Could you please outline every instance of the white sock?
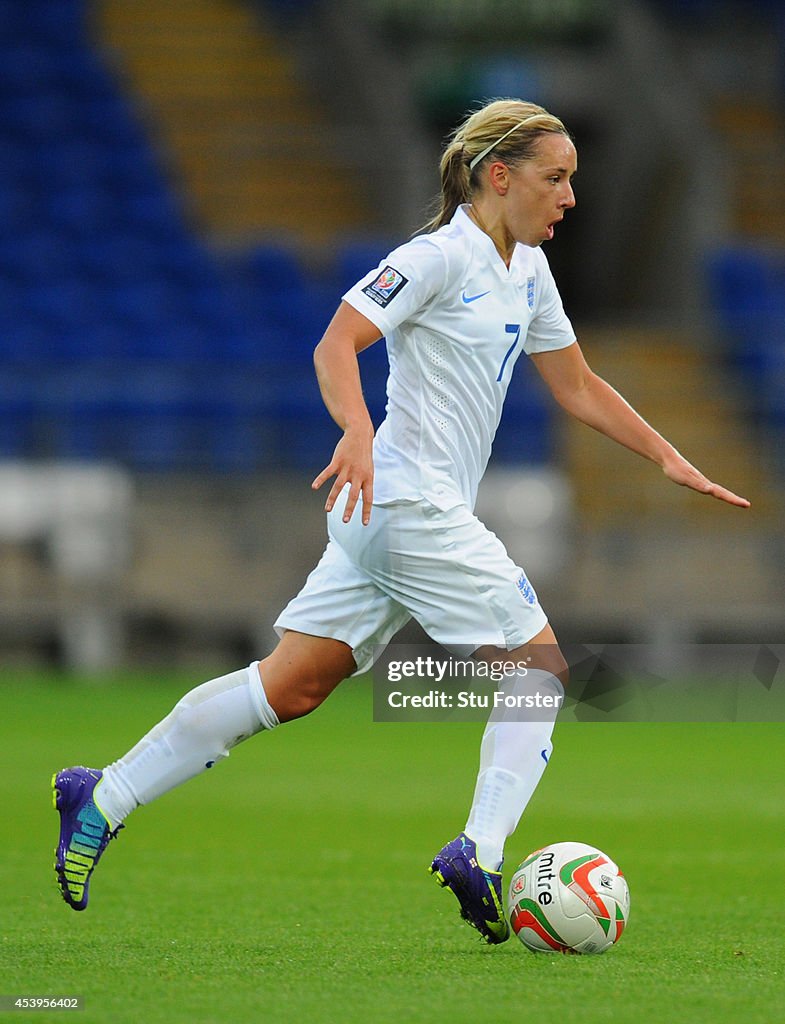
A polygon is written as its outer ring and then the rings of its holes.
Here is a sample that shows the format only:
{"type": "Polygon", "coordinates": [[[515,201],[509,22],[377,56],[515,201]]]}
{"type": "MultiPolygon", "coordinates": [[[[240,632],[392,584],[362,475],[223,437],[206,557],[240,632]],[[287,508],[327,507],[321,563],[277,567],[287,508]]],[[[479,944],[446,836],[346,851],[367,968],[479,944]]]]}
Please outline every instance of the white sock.
{"type": "Polygon", "coordinates": [[[552,751],[551,739],[557,712],[565,693],[560,681],[548,672],[530,669],[526,676],[504,683],[501,691],[517,698],[536,697],[537,693],[560,699],[556,708],[536,708],[529,711],[499,707],[491,714],[482,739],[479,769],[473,802],[464,832],[476,843],[479,863],[488,870],[499,870],[503,861],[505,841],[515,830],[523,812],[543,775],[552,751]]]}
{"type": "Polygon", "coordinates": [[[221,759],[228,756],[231,748],[263,729],[272,729],[280,722],[267,700],[258,670],[258,661],[247,668],[204,683],[187,693],[169,714],[150,731],[123,757],[103,769],[103,777],[94,791],[96,803],[114,828],[138,806],[147,803],[212,766],[221,759]]]}

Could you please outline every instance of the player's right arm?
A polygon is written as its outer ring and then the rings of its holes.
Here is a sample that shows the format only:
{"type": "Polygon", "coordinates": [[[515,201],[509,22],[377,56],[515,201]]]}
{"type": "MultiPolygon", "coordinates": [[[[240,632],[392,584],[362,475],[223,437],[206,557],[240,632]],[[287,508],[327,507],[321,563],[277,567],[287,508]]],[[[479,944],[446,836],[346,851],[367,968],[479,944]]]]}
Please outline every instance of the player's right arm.
{"type": "Polygon", "coordinates": [[[360,497],[362,497],[362,523],[367,526],[370,518],[373,495],[373,468],[372,448],[374,429],[362,392],[357,354],[382,337],[378,327],[347,303],[342,302],[314,352],[314,364],[323,400],[331,416],[344,433],[335,449],[331,460],[311,484],[315,490],[331,477],[336,477],[324,506],[329,513],[346,484],[350,483],[350,491],[343,515],[344,522],[348,522],[360,497]]]}
{"type": "Polygon", "coordinates": [[[569,346],[555,351],[533,353],[532,360],[554,397],[564,409],[579,420],[627,448],[659,465],[667,477],[674,482],[739,507],[746,508],[751,505],[747,499],[712,481],[684,458],[672,445],[646,422],[617,391],[590,369],[577,342],[569,346]]]}

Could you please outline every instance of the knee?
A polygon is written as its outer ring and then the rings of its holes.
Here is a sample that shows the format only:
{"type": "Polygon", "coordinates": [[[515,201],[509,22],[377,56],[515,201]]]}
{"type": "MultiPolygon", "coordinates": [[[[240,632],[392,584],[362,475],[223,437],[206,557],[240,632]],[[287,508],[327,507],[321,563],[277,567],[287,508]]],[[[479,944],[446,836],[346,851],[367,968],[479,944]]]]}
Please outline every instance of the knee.
{"type": "Polygon", "coordinates": [[[351,649],[342,642],[288,631],[271,654],[260,662],[259,671],[267,700],[281,723],[305,716],[317,708],[332,692],[340,682],[354,671],[355,665],[351,649]]]}
{"type": "Polygon", "coordinates": [[[547,672],[556,677],[566,691],[569,681],[569,666],[559,648],[554,645],[539,645],[529,648],[529,655],[532,659],[531,667],[547,672]]]}
{"type": "Polygon", "coordinates": [[[302,683],[292,687],[286,692],[278,695],[274,709],[281,723],[307,716],[323,703],[328,694],[317,684],[302,683]]]}
{"type": "Polygon", "coordinates": [[[334,689],[339,680],[325,677],[315,669],[308,671],[302,670],[279,673],[273,671],[265,672],[264,661],[261,666],[261,674],[266,698],[281,724],[308,715],[321,705],[334,689]]]}
{"type": "Polygon", "coordinates": [[[565,692],[569,684],[570,674],[569,665],[559,651],[559,663],[554,669],[553,673],[559,680],[565,692]]]}

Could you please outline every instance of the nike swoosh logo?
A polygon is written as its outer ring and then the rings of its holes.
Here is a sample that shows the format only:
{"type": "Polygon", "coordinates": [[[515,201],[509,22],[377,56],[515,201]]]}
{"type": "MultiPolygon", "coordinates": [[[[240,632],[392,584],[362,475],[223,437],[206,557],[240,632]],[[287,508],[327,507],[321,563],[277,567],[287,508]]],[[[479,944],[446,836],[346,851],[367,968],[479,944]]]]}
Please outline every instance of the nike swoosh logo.
{"type": "Polygon", "coordinates": [[[468,304],[473,302],[485,296],[490,293],[490,290],[484,292],[476,294],[472,296],[467,296],[464,290],[462,293],[461,297],[464,304],[468,304]]]}

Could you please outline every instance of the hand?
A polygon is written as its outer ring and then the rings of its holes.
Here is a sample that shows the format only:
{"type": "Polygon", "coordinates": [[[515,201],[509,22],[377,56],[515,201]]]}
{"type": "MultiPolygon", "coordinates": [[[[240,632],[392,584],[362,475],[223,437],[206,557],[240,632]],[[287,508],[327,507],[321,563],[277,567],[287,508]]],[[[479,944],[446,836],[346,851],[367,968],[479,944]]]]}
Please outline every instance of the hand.
{"type": "Polygon", "coordinates": [[[750,501],[738,495],[728,489],[711,481],[678,453],[674,451],[662,466],[663,471],[668,478],[677,484],[688,487],[738,507],[745,508],[750,507],[750,501]]]}
{"type": "Polygon", "coordinates": [[[325,504],[325,511],[330,512],[347,482],[351,485],[343,516],[343,523],[349,523],[360,495],[362,495],[362,524],[369,525],[373,496],[373,479],[374,471],[372,455],[373,427],[367,428],[347,428],[335,449],[331,461],[313,481],[312,488],[317,491],[332,475],[336,477],[325,504]]]}

